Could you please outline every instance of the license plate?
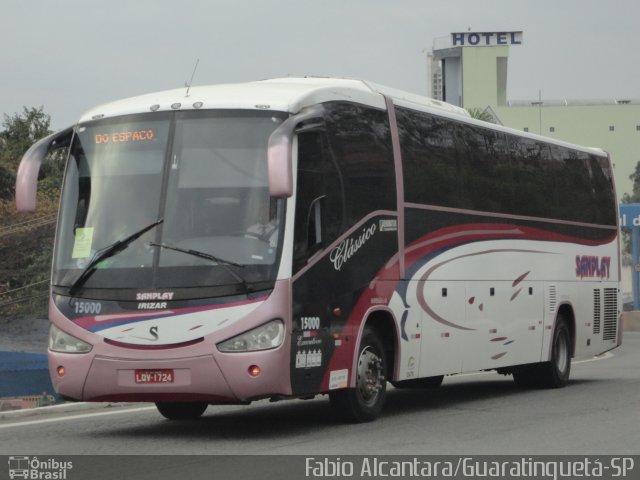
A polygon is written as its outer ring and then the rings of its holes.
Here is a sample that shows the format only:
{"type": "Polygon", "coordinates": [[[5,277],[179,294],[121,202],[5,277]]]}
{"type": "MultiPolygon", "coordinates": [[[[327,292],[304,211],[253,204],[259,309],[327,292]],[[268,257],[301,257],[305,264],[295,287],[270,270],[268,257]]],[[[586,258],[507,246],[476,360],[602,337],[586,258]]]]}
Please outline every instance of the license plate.
{"type": "Polygon", "coordinates": [[[165,369],[159,370],[153,369],[155,370],[135,370],[134,374],[135,376],[135,382],[138,384],[159,384],[174,383],[174,369],[165,369]]]}

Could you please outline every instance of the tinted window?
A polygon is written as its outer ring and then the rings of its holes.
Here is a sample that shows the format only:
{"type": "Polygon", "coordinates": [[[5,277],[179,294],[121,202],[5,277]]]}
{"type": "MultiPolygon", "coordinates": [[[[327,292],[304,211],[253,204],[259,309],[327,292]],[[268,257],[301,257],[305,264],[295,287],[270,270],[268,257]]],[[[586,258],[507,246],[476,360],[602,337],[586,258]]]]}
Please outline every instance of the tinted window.
{"type": "Polygon", "coordinates": [[[322,129],[298,133],[298,152],[297,197],[294,242],[294,271],[298,270],[319,250],[329,245],[348,229],[368,214],[377,210],[396,210],[395,176],[389,126],[386,112],[350,103],[332,102],[325,104],[325,121],[322,129]]]}
{"type": "Polygon", "coordinates": [[[458,174],[462,169],[459,164],[461,159],[455,146],[454,125],[445,119],[401,108],[396,108],[397,118],[404,172],[405,199],[409,202],[454,207],[461,207],[460,199],[462,186],[458,174]]]}
{"type": "Polygon", "coordinates": [[[393,156],[387,112],[354,104],[344,103],[325,103],[328,146],[327,154],[336,159],[345,187],[346,209],[346,219],[349,227],[371,212],[377,210],[395,210],[395,177],[393,156]]]}
{"type": "Polygon", "coordinates": [[[345,227],[344,213],[345,209],[344,183],[335,162],[328,153],[326,136],[320,132],[308,132],[298,135],[298,153],[297,194],[294,237],[294,271],[298,270],[304,266],[309,258],[336,239],[345,227]]]}
{"type": "Polygon", "coordinates": [[[615,205],[608,160],[575,150],[509,134],[408,109],[396,108],[404,169],[405,198],[408,202],[490,212],[592,223],[615,225],[615,205]]]}
{"type": "Polygon", "coordinates": [[[513,175],[514,163],[507,153],[506,136],[502,133],[487,129],[483,129],[470,125],[448,122],[453,135],[458,158],[456,172],[457,182],[461,184],[457,201],[460,207],[474,210],[489,211],[504,213],[511,208],[511,197],[513,192],[509,187],[513,175]]]}

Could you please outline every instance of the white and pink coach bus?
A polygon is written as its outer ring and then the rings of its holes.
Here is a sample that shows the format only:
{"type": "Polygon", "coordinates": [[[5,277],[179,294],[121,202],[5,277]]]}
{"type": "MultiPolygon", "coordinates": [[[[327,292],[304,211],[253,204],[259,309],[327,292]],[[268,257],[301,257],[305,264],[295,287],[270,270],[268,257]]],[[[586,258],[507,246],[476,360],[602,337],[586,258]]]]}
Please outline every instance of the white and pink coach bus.
{"type": "Polygon", "coordinates": [[[522,386],[563,387],[568,381],[572,359],[591,357],[621,345],[619,278],[620,274],[618,220],[611,162],[605,153],[473,120],[461,108],[355,79],[289,78],[238,84],[195,87],[145,95],[103,105],[84,114],[77,124],[40,141],[25,154],[18,173],[17,204],[20,211],[34,210],[38,167],[50,150],[65,147],[69,152],[62,191],[51,281],[49,364],[54,386],[62,397],[87,401],[150,401],[169,419],[199,418],[209,404],[250,402],[259,399],[307,398],[326,393],[339,414],[351,421],[367,421],[379,416],[389,382],[399,388],[437,387],[445,375],[488,369],[511,375],[522,386]]]}

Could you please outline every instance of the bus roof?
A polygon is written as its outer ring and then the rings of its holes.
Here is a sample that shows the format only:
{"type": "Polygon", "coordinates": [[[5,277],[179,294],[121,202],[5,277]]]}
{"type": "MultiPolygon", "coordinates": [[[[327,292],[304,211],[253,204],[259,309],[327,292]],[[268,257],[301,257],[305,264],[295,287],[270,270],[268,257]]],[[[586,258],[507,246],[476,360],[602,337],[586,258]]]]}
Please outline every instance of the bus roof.
{"type": "Polygon", "coordinates": [[[88,111],[79,120],[85,122],[93,119],[153,111],[166,111],[174,109],[191,110],[198,108],[209,109],[257,109],[272,110],[296,113],[306,106],[331,101],[351,101],[386,110],[383,94],[422,107],[433,108],[453,114],[468,116],[466,110],[443,102],[361,80],[341,78],[309,77],[289,77],[242,83],[196,86],[152,93],[120,100],[98,106],[88,111]]]}
{"type": "Polygon", "coordinates": [[[281,111],[294,114],[307,106],[332,101],[349,101],[387,110],[384,96],[391,97],[396,105],[426,111],[524,137],[542,140],[549,143],[585,151],[600,156],[607,156],[607,153],[597,148],[580,146],[499,125],[491,124],[471,118],[465,109],[427,97],[357,79],[322,77],[286,77],[265,80],[239,83],[186,87],[141,95],[104,104],[91,109],[80,118],[81,123],[97,119],[153,111],[189,110],[204,109],[248,109],[281,111]]]}

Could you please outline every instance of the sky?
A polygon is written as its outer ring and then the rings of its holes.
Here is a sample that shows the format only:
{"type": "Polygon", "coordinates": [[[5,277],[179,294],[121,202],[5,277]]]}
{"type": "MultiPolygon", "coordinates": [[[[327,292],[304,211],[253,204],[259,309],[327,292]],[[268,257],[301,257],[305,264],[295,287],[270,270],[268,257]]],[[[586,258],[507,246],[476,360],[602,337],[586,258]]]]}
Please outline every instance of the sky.
{"type": "Polygon", "coordinates": [[[52,129],[60,129],[76,122],[83,112],[99,104],[136,95],[183,86],[190,79],[196,60],[200,59],[193,85],[248,81],[292,75],[314,75],[359,78],[420,94],[427,94],[426,51],[431,49],[434,39],[459,31],[524,31],[523,45],[510,48],[507,98],[513,100],[547,99],[585,99],[640,98],[640,56],[636,53],[640,3],[636,0],[199,0],[55,0],[2,0],[0,6],[0,113],[11,115],[27,107],[42,107],[52,118],[52,129]]]}

